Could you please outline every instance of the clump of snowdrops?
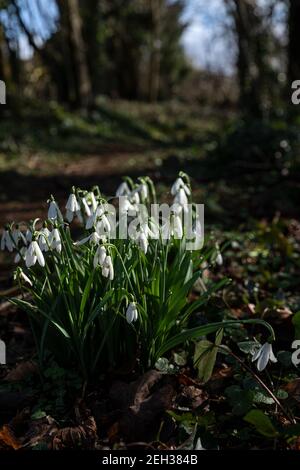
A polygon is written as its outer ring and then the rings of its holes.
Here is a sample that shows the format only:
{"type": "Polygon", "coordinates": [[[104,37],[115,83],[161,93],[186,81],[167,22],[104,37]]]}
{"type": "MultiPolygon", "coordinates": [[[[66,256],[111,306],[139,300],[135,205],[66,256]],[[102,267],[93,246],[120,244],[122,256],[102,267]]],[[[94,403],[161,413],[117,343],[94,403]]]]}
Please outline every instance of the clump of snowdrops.
{"type": "MultiPolygon", "coordinates": [[[[192,236],[203,238],[203,228],[193,207],[190,180],[186,174],[181,173],[171,188],[172,204],[169,218],[160,224],[147,215],[135,227],[135,236],[124,238],[112,235],[111,207],[97,186],[88,191],[73,187],[64,207],[60,207],[52,195],[48,202],[48,215],[44,222],[37,219],[28,224],[23,223],[6,226],[1,238],[1,248],[15,253],[15,261],[18,265],[14,276],[22,289],[23,297],[11,299],[13,303],[28,313],[36,343],[39,361],[42,366],[48,353],[54,355],[58,363],[65,366],[77,366],[85,379],[104,371],[134,364],[143,369],[153,366],[158,359],[177,346],[231,325],[233,321],[214,323],[194,328],[188,328],[189,319],[193,313],[203,307],[211,295],[225,284],[226,280],[208,286],[202,276],[202,269],[212,258],[216,264],[222,264],[222,256],[216,243],[216,250],[206,250],[201,243],[197,249],[187,249],[187,239],[182,216],[191,209],[192,227],[192,236]],[[190,301],[189,296],[196,282],[200,282],[203,291],[196,300],[190,301]],[[73,233],[79,234],[74,241],[73,233]]],[[[144,177],[135,182],[126,177],[117,190],[115,198],[110,198],[109,202],[122,201],[117,213],[116,229],[125,223],[127,228],[134,212],[139,215],[141,202],[147,208],[157,202],[154,184],[150,178],[144,177]]],[[[257,320],[270,330],[273,339],[272,329],[265,322],[257,320]]]]}

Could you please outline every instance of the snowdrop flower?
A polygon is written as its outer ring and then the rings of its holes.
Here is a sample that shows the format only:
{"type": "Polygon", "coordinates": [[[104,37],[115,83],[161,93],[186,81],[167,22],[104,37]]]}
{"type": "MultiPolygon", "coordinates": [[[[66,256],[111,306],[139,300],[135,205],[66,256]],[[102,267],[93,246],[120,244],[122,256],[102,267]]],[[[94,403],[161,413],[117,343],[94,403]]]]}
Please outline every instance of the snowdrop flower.
{"type": "Polygon", "coordinates": [[[136,240],[138,245],[140,248],[142,252],[146,254],[148,249],[149,243],[146,235],[144,231],[141,231],[138,235],[136,240]]]}
{"type": "Polygon", "coordinates": [[[26,255],[26,251],[27,251],[26,247],[22,247],[16,255],[14,259],[14,261],[16,264],[20,262],[22,260],[20,259],[25,259],[26,255]]]}
{"type": "Polygon", "coordinates": [[[38,241],[32,241],[26,251],[25,260],[25,261],[27,268],[29,268],[35,265],[37,260],[41,267],[45,267],[45,260],[42,252],[37,242],[38,241]]]}
{"type": "Polygon", "coordinates": [[[178,192],[176,194],[174,199],[174,203],[177,204],[178,204],[183,207],[187,205],[188,203],[188,199],[185,190],[182,188],[180,188],[178,192]]]}
{"type": "Polygon", "coordinates": [[[98,218],[103,216],[104,214],[104,209],[102,205],[101,205],[96,208],[96,209],[88,218],[86,222],[85,228],[88,230],[90,230],[96,223],[98,218]]]}
{"type": "Polygon", "coordinates": [[[89,206],[85,197],[82,198],[82,202],[85,212],[86,216],[89,217],[92,215],[92,212],[89,206]]]}
{"type": "Polygon", "coordinates": [[[1,239],[1,249],[3,252],[6,248],[9,252],[13,252],[14,247],[13,242],[13,241],[9,232],[6,228],[3,232],[1,239]]]}
{"type": "Polygon", "coordinates": [[[58,229],[56,228],[54,228],[51,234],[50,241],[49,239],[51,248],[55,250],[59,253],[61,253],[62,248],[62,244],[60,234],[58,229]]]}
{"type": "Polygon", "coordinates": [[[92,211],[93,212],[95,212],[98,206],[98,204],[95,197],[94,192],[90,192],[86,197],[86,198],[90,204],[92,211]]]}
{"type": "Polygon", "coordinates": [[[122,197],[122,199],[120,201],[119,207],[119,211],[120,215],[126,214],[130,211],[136,211],[136,209],[132,203],[130,201],[128,197],[122,197]]]}
{"type": "Polygon", "coordinates": [[[23,234],[17,225],[14,231],[13,229],[12,237],[15,245],[17,247],[20,240],[22,240],[25,245],[26,245],[26,240],[23,234]]]}
{"type": "Polygon", "coordinates": [[[19,272],[19,279],[21,279],[26,283],[30,285],[32,288],[33,284],[32,282],[29,278],[21,269],[19,272]]]}
{"type": "Polygon", "coordinates": [[[127,182],[122,182],[118,188],[116,192],[116,197],[118,197],[125,196],[130,194],[130,190],[128,185],[127,182]]]}
{"type": "Polygon", "coordinates": [[[74,245],[79,246],[80,246],[89,242],[95,244],[99,244],[99,243],[101,240],[101,238],[98,233],[94,231],[92,234],[79,241],[75,242],[74,245]]]}
{"type": "Polygon", "coordinates": [[[276,363],[277,361],[272,349],[272,345],[268,342],[261,346],[260,349],[253,355],[252,362],[257,361],[257,368],[259,372],[263,371],[266,367],[269,361],[276,363]]]}
{"type": "Polygon", "coordinates": [[[76,195],[73,193],[71,193],[68,199],[66,206],[66,217],[69,223],[70,222],[71,223],[74,217],[74,215],[79,215],[80,213],[80,206],[76,198],[76,195]]]}
{"type": "Polygon", "coordinates": [[[46,252],[50,250],[49,249],[51,233],[47,227],[43,227],[40,231],[40,237],[39,235],[38,241],[40,248],[42,252],[46,252]]]}
{"type": "Polygon", "coordinates": [[[63,221],[63,217],[59,208],[55,200],[51,200],[48,211],[48,219],[49,219],[53,221],[58,220],[61,222],[63,221]]]}
{"type": "Polygon", "coordinates": [[[100,219],[97,223],[96,226],[96,230],[99,235],[102,236],[110,233],[111,229],[111,226],[109,221],[105,214],[103,214],[100,219]]]}
{"type": "Polygon", "coordinates": [[[181,177],[178,177],[172,186],[171,189],[171,193],[174,197],[180,190],[181,189],[183,189],[187,196],[191,196],[191,192],[188,186],[186,185],[181,177]]]}
{"type": "Polygon", "coordinates": [[[206,450],[203,446],[200,438],[198,438],[196,443],[194,451],[195,450],[206,450]]]}
{"type": "Polygon", "coordinates": [[[172,214],[169,219],[162,227],[162,232],[163,240],[167,240],[171,238],[173,236],[177,239],[182,239],[183,235],[183,230],[181,217],[180,216],[176,214],[172,214]]]}
{"type": "Polygon", "coordinates": [[[130,194],[130,201],[133,205],[134,206],[138,204],[140,204],[140,197],[138,192],[134,191],[130,194]]]}
{"type": "MultiPolygon", "coordinates": [[[[144,183],[142,183],[131,192],[131,196],[133,196],[136,194],[141,195],[142,200],[146,200],[148,197],[148,186],[144,183]]],[[[138,196],[138,203],[140,202],[140,198],[138,196]]]]}
{"type": "Polygon", "coordinates": [[[216,257],[216,261],[215,259],[217,265],[222,266],[223,264],[223,258],[221,253],[219,251],[216,257]]]}
{"type": "Polygon", "coordinates": [[[97,266],[103,267],[107,256],[106,248],[102,245],[99,245],[96,251],[93,262],[93,263],[95,270],[97,266]]]}
{"type": "Polygon", "coordinates": [[[32,232],[28,229],[27,229],[25,234],[25,238],[27,243],[31,243],[32,239],[32,232]]]}
{"type": "Polygon", "coordinates": [[[126,312],[126,319],[129,324],[133,323],[133,322],[137,321],[138,317],[138,311],[135,302],[133,302],[129,304],[129,305],[126,312]]]}
{"type": "Polygon", "coordinates": [[[109,278],[112,281],[114,278],[114,270],[112,262],[111,256],[107,255],[105,259],[102,268],[102,274],[105,278],[109,278]]]}

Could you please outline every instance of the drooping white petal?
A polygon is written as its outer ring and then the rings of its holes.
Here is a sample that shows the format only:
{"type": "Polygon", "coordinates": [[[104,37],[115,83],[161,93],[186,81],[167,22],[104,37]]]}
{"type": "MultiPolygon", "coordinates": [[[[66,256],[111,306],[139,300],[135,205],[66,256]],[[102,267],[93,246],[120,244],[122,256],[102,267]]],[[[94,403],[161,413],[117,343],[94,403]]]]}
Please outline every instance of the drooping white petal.
{"type": "Polygon", "coordinates": [[[35,253],[33,242],[32,241],[26,251],[25,260],[26,267],[29,268],[35,265],[37,260],[37,257],[35,253]]]}
{"type": "Polygon", "coordinates": [[[103,276],[108,278],[111,280],[115,279],[114,278],[114,270],[111,257],[109,254],[108,256],[106,256],[102,270],[102,272],[103,276]]]}
{"type": "Polygon", "coordinates": [[[90,208],[85,197],[82,198],[82,203],[84,208],[85,214],[88,217],[90,217],[92,213],[90,208]]]}
{"type": "Polygon", "coordinates": [[[80,211],[80,206],[78,202],[74,193],[71,193],[69,197],[65,207],[66,207],[67,211],[69,211],[75,213],[78,211],[80,211]]]}
{"type": "Polygon", "coordinates": [[[57,216],[57,212],[56,205],[55,201],[51,201],[49,206],[48,213],[48,219],[52,220],[56,220],[57,216]]]}
{"type": "Polygon", "coordinates": [[[183,188],[180,188],[178,192],[179,193],[176,193],[174,200],[175,205],[176,203],[184,207],[185,206],[188,204],[188,199],[186,194],[183,188]]]}
{"type": "Polygon", "coordinates": [[[74,215],[73,211],[67,210],[66,213],[66,218],[69,223],[71,223],[73,221],[74,215]]]}
{"type": "Polygon", "coordinates": [[[184,186],[184,182],[181,177],[180,177],[176,179],[176,180],[173,184],[171,188],[171,194],[174,196],[180,191],[178,190],[184,186]]]}
{"type": "Polygon", "coordinates": [[[216,257],[216,264],[220,266],[224,265],[223,264],[223,258],[221,253],[219,251],[216,257]]]}
{"type": "Polygon", "coordinates": [[[269,352],[265,347],[264,349],[265,344],[262,348],[261,353],[258,359],[257,364],[257,368],[260,372],[265,369],[268,363],[269,359],[269,352]]]}
{"type": "Polygon", "coordinates": [[[96,200],[95,196],[93,192],[90,192],[88,195],[89,198],[91,203],[92,211],[93,212],[95,212],[98,206],[98,204],[96,200]]]}
{"type": "Polygon", "coordinates": [[[32,232],[28,229],[27,228],[25,235],[25,236],[27,243],[31,243],[32,239],[32,232]]]}
{"type": "Polygon", "coordinates": [[[61,253],[62,248],[62,244],[60,234],[58,229],[56,228],[54,228],[51,235],[50,244],[51,244],[51,248],[55,249],[58,253],[61,253]]]}
{"type": "Polygon", "coordinates": [[[274,354],[273,351],[272,346],[270,343],[269,359],[271,362],[276,363],[277,363],[277,359],[274,354]]]}
{"type": "Polygon", "coordinates": [[[39,237],[38,240],[39,245],[41,250],[46,252],[49,251],[49,247],[51,238],[51,234],[48,228],[46,227],[45,227],[41,229],[41,232],[39,237]]]}
{"type": "Polygon", "coordinates": [[[130,194],[130,190],[128,185],[127,182],[122,182],[118,188],[116,192],[116,197],[120,197],[123,196],[128,195],[130,194]]]}
{"type": "Polygon", "coordinates": [[[42,252],[37,242],[35,241],[32,242],[34,252],[40,266],[44,267],[45,265],[45,260],[42,252]]]}
{"type": "Polygon", "coordinates": [[[76,246],[80,246],[85,244],[90,241],[91,235],[90,235],[86,237],[81,240],[78,241],[73,244],[76,246]]]}
{"type": "Polygon", "coordinates": [[[144,232],[140,232],[140,233],[137,238],[137,242],[139,246],[142,251],[142,252],[146,254],[148,249],[149,243],[146,234],[144,232]]]}
{"type": "Polygon", "coordinates": [[[137,321],[138,317],[138,313],[136,305],[133,301],[132,303],[130,303],[127,309],[126,314],[126,319],[129,324],[133,323],[133,322],[137,321]]]}
{"type": "Polygon", "coordinates": [[[20,272],[20,276],[24,281],[24,282],[30,285],[31,286],[33,286],[33,283],[32,282],[26,274],[22,271],[20,272]]]}
{"type": "Polygon", "coordinates": [[[14,246],[13,241],[9,232],[10,231],[6,231],[5,237],[6,247],[7,248],[9,252],[13,252],[14,246]]]}

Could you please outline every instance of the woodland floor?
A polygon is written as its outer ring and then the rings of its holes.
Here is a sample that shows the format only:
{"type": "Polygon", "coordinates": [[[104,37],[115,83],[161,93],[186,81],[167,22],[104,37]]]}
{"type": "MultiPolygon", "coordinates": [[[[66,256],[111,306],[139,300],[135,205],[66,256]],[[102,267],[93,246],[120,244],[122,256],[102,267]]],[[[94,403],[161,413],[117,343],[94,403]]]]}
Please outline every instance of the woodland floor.
{"type": "MultiPolygon", "coordinates": [[[[122,176],[150,175],[163,195],[181,169],[190,174],[196,201],[205,203],[205,228],[209,234],[212,230],[224,249],[224,265],[220,272],[211,273],[215,278],[225,274],[233,280],[232,285],[215,300],[215,306],[225,305],[232,317],[262,316],[271,322],[279,334],[279,350],[288,354],[295,335],[294,315],[300,310],[300,229],[299,206],[300,182],[297,163],[294,172],[286,172],[284,167],[275,168],[269,156],[251,159],[242,155],[228,164],[228,160],[217,160],[218,148],[222,149],[223,135],[235,120],[234,115],[171,103],[159,106],[137,105],[123,102],[113,103],[103,101],[92,116],[74,115],[52,105],[48,113],[40,114],[38,105],[30,109],[30,120],[25,109],[13,120],[8,115],[1,130],[0,159],[0,226],[13,220],[28,220],[46,215],[48,197],[53,194],[62,204],[72,185],[86,188],[98,184],[105,195],[113,194],[122,176]]],[[[0,448],[107,448],[190,448],[197,428],[206,448],[300,448],[300,440],[288,441],[284,434],[279,438],[269,437],[243,420],[246,413],[255,406],[284,427],[287,419],[269,401],[248,395],[251,378],[242,374],[237,365],[219,358],[211,379],[204,385],[197,377],[197,373],[185,359],[172,358],[177,374],[162,370],[153,370],[140,377],[132,371],[121,371],[99,379],[98,384],[82,393],[76,374],[50,363],[44,380],[40,382],[34,359],[34,347],[27,319],[21,312],[9,306],[6,297],[18,294],[12,279],[13,266],[11,258],[0,254],[0,336],[7,343],[8,365],[0,368],[0,448]]],[[[282,359],[282,369],[277,372],[275,389],[282,392],[283,401],[298,422],[300,381],[296,369],[282,359]]],[[[230,341],[236,345],[240,339],[234,332],[230,341]]]]}

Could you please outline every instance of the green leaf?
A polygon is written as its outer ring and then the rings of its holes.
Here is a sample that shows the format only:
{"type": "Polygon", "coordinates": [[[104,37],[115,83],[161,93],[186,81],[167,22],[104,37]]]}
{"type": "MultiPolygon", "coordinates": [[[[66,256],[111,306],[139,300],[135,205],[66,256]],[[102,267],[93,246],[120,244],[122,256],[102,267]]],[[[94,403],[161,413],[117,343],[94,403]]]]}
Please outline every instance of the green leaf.
{"type": "Polygon", "coordinates": [[[261,434],[266,437],[272,438],[277,437],[279,433],[278,432],[272,423],[269,417],[260,410],[253,409],[248,413],[247,414],[244,418],[245,421],[255,426],[256,430],[261,434]]]}
{"type": "Polygon", "coordinates": [[[256,319],[258,320],[232,320],[222,322],[218,322],[186,330],[170,338],[160,347],[156,353],[156,358],[163,356],[164,354],[180,344],[190,340],[197,339],[202,336],[205,336],[209,334],[217,331],[221,328],[225,328],[229,326],[235,325],[252,324],[260,324],[264,326],[274,335],[274,332],[272,328],[268,323],[263,320],[256,319]]]}
{"type": "Polygon", "coordinates": [[[227,397],[229,402],[232,407],[233,414],[237,416],[241,416],[248,412],[251,408],[253,404],[253,397],[254,395],[252,391],[248,390],[244,390],[238,385],[232,385],[225,390],[225,394],[227,397]]]}
{"type": "Polygon", "coordinates": [[[216,360],[218,349],[218,347],[221,343],[223,336],[223,330],[221,329],[216,335],[215,344],[207,340],[202,340],[196,345],[194,357],[194,363],[198,370],[198,375],[199,379],[206,383],[210,378],[213,372],[216,360]]]}

